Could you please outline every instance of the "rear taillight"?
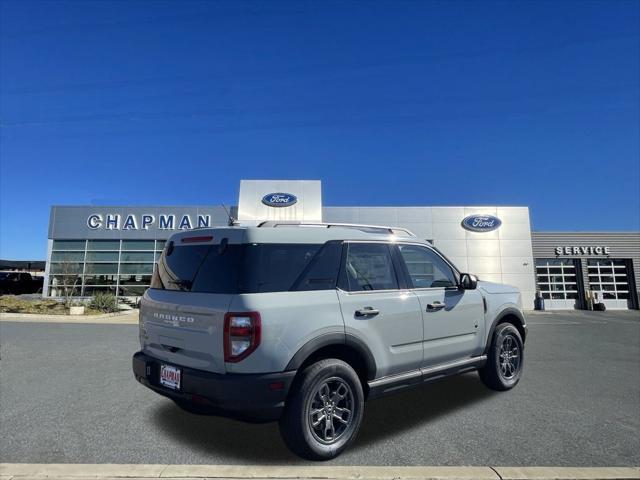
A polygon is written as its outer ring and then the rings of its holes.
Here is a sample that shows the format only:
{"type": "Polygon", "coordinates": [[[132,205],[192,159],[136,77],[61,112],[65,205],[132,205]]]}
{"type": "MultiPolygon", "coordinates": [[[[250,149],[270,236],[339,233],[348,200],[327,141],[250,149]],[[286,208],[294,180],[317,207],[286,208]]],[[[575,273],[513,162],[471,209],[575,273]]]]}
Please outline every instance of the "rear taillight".
{"type": "Polygon", "coordinates": [[[250,355],[259,345],[261,337],[261,319],[258,312],[250,312],[230,313],[225,314],[224,325],[224,354],[225,362],[229,362],[233,363],[238,362],[250,355]]]}

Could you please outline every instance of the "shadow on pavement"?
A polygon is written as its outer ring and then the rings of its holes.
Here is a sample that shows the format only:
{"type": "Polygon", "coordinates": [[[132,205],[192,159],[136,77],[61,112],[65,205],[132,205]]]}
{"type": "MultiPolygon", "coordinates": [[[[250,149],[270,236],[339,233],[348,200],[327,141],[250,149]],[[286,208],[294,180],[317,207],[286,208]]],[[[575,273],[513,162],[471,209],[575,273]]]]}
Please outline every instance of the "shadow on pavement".
{"type": "MultiPolygon", "coordinates": [[[[158,427],[177,441],[212,456],[231,457],[248,464],[283,464],[304,462],[289,452],[280,437],[277,423],[261,424],[250,424],[223,418],[195,415],[184,412],[167,398],[153,413],[153,420],[158,427]]],[[[403,393],[371,401],[366,406],[364,421],[356,441],[351,450],[365,448],[374,443],[428,423],[441,416],[472,405],[495,394],[481,384],[476,374],[467,374],[453,377],[431,383],[403,393]]]]}

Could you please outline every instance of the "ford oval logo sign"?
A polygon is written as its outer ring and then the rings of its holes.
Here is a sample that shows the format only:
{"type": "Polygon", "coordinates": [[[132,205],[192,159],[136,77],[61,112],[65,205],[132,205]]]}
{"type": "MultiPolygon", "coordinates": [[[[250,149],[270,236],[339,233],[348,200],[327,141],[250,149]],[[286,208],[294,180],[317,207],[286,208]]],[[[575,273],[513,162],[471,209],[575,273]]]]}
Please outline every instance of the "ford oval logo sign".
{"type": "Polygon", "coordinates": [[[297,198],[295,195],[288,193],[270,193],[266,195],[262,198],[262,203],[268,206],[275,207],[286,207],[291,206],[297,203],[297,198]]]}
{"type": "Polygon", "coordinates": [[[462,227],[470,231],[479,232],[487,232],[495,230],[501,226],[502,222],[499,218],[491,215],[471,215],[464,218],[462,222],[462,227]]]}

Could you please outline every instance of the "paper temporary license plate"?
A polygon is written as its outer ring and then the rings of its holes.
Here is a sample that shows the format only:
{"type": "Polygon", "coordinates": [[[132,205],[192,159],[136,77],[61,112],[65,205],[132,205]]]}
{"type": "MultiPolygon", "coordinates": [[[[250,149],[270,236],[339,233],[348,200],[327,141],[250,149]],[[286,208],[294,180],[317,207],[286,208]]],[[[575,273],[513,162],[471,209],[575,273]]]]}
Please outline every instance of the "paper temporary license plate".
{"type": "Polygon", "coordinates": [[[181,382],[181,369],[169,365],[161,364],[160,375],[160,383],[164,386],[174,390],[179,390],[181,382]]]}

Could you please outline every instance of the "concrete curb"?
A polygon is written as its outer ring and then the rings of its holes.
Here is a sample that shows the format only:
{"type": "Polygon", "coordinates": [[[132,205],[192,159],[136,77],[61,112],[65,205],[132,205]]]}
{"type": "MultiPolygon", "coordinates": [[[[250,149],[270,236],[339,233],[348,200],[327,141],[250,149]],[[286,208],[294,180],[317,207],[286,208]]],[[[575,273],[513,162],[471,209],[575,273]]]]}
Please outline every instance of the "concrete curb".
{"type": "Polygon", "coordinates": [[[467,466],[461,467],[450,466],[436,467],[421,466],[417,467],[317,466],[290,467],[284,466],[236,466],[214,465],[163,465],[81,464],[13,464],[5,463],[0,465],[0,478],[4,480],[21,480],[49,478],[78,480],[83,479],[186,479],[190,478],[235,479],[315,479],[358,480],[370,479],[379,480],[453,480],[636,480],[640,479],[640,468],[634,467],[478,467],[467,466]]]}
{"type": "Polygon", "coordinates": [[[90,323],[109,324],[138,324],[138,309],[123,312],[95,315],[53,315],[35,314],[13,313],[0,313],[0,321],[7,322],[46,323],[61,323],[84,324],[90,323]]]}

